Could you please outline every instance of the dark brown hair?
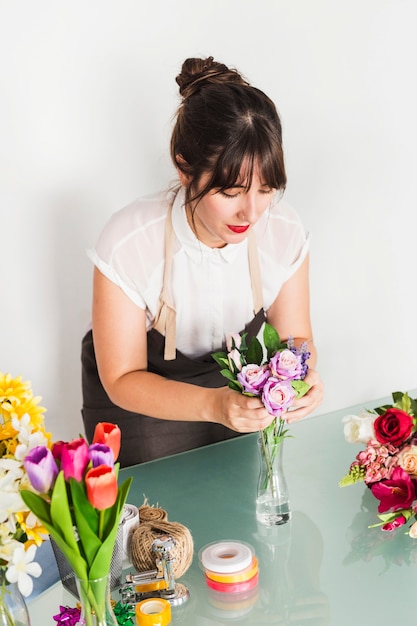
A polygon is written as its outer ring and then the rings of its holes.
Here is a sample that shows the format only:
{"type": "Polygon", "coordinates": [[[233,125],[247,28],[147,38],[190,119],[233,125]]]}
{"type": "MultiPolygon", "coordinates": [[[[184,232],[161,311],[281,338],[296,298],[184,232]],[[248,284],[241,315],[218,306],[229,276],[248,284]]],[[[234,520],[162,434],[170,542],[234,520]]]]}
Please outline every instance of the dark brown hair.
{"type": "MultiPolygon", "coordinates": [[[[171,139],[171,157],[175,166],[191,177],[190,189],[195,188],[204,172],[211,175],[205,187],[192,197],[197,200],[213,189],[225,190],[232,187],[238,182],[250,187],[256,162],[263,183],[273,188],[284,190],[286,183],[286,177],[282,144],[282,132],[281,123],[274,103],[260,90],[249,85],[237,71],[208,57],[207,59],[190,58],[184,61],[180,74],[176,78],[183,99],[178,111],[171,139]],[[243,163],[247,168],[244,182],[239,179],[243,163]]],[[[192,198],[187,189],[187,202],[192,198]]]]}

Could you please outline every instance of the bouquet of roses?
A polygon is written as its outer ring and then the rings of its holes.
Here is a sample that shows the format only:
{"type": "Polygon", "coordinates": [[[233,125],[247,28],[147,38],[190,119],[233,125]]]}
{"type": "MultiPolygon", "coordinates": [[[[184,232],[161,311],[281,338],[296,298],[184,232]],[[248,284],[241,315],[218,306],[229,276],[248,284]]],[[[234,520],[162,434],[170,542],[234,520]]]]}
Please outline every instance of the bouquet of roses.
{"type": "MultiPolygon", "coordinates": [[[[46,408],[39,406],[40,398],[33,396],[30,383],[22,381],[21,377],[14,378],[9,374],[0,373],[0,571],[4,572],[8,582],[17,582],[20,591],[25,597],[31,594],[33,586],[32,577],[41,576],[41,566],[34,561],[37,548],[47,537],[47,531],[25,504],[20,494],[21,489],[29,486],[29,480],[23,464],[24,456],[38,445],[49,446],[50,435],[45,431],[43,414],[46,408]]],[[[2,587],[0,594],[4,593],[2,587]]]]}
{"type": "MultiPolygon", "coordinates": [[[[106,578],[110,572],[111,561],[121,516],[132,478],[130,476],[119,488],[117,482],[119,465],[116,461],[120,448],[120,430],[115,424],[99,423],[96,428],[92,444],[88,445],[85,439],[81,437],[70,442],[55,442],[50,450],[47,446],[36,446],[25,456],[24,465],[33,490],[22,490],[21,495],[26,504],[43,524],[66,558],[78,580],[80,593],[84,602],[99,616],[105,611],[106,578]],[[89,584],[98,579],[103,579],[102,588],[98,587],[98,593],[89,584]]],[[[91,611],[85,618],[91,621],[91,611]]]]}
{"type": "MultiPolygon", "coordinates": [[[[378,513],[381,522],[373,526],[381,526],[383,531],[391,531],[407,523],[412,517],[417,518],[417,400],[410,398],[408,393],[394,392],[392,395],[393,403],[379,407],[371,411],[364,411],[359,416],[349,415],[344,418],[344,432],[346,440],[351,443],[364,443],[367,447],[358,453],[349,470],[340,482],[340,486],[347,486],[362,481],[369,487],[374,497],[379,500],[378,513]]],[[[410,537],[417,538],[417,522],[414,522],[408,530],[410,537]]]]}
{"type": "Polygon", "coordinates": [[[291,407],[295,399],[305,394],[310,387],[304,380],[308,370],[307,361],[310,355],[304,342],[298,349],[290,337],[287,342],[282,342],[275,328],[265,322],[263,333],[263,346],[256,336],[247,344],[247,333],[242,335],[235,333],[228,336],[226,343],[228,352],[218,352],[211,355],[221,368],[221,373],[229,382],[229,387],[245,395],[260,397],[267,411],[276,418],[262,431],[261,436],[263,453],[268,467],[271,467],[271,444],[279,444],[288,433],[281,415],[291,407]]]}

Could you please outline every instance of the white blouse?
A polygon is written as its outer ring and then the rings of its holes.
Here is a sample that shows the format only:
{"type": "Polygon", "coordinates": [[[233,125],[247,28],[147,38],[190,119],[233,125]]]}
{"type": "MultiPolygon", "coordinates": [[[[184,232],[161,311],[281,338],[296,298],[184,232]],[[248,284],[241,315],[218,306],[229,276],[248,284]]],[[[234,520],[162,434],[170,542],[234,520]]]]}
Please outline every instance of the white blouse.
{"type": "MultiPolygon", "coordinates": [[[[197,357],[207,352],[220,349],[228,333],[241,331],[254,315],[248,263],[247,238],[237,244],[229,244],[220,249],[207,247],[196,238],[187,221],[184,204],[186,190],[181,189],[139,199],[112,215],[101,233],[96,248],[88,252],[90,259],[107,278],[119,286],[136,305],[146,311],[147,329],[151,329],[157,312],[164,268],[164,230],[168,207],[172,202],[172,221],[176,239],[172,270],[171,298],[176,310],[176,347],[190,357],[197,357]]],[[[269,208],[253,228],[256,238],[262,280],[264,307],[266,311],[275,300],[283,284],[298,268],[308,252],[309,242],[297,213],[277,193],[269,208]]]]}

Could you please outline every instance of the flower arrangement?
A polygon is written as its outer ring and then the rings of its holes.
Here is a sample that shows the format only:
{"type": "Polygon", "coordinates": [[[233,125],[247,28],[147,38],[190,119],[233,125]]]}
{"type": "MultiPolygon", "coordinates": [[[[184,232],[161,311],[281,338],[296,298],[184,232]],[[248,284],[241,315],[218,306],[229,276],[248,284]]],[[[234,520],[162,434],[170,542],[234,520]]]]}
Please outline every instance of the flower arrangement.
{"type": "Polygon", "coordinates": [[[88,445],[85,439],[81,437],[68,442],[57,441],[51,448],[44,445],[35,447],[25,456],[24,465],[33,490],[21,490],[21,496],[28,507],[43,524],[66,558],[78,579],[80,595],[87,608],[85,618],[88,625],[92,610],[98,616],[106,610],[105,597],[106,585],[121,515],[131,483],[131,476],[119,488],[117,483],[119,466],[116,462],[120,448],[121,430],[112,423],[99,423],[96,427],[92,444],[88,445]],[[101,587],[90,582],[104,579],[101,587]]]}
{"type": "MultiPolygon", "coordinates": [[[[363,443],[367,447],[358,453],[349,470],[340,482],[340,486],[347,486],[362,480],[369,488],[372,494],[379,501],[378,516],[381,521],[371,527],[381,526],[383,531],[391,531],[408,523],[412,518],[417,519],[417,400],[409,397],[408,393],[392,392],[393,403],[379,407],[371,411],[364,411],[359,416],[349,415],[344,418],[344,438],[351,443],[363,443]]],[[[417,521],[414,522],[408,530],[410,537],[417,538],[417,521]]]]}
{"type": "Polygon", "coordinates": [[[24,465],[24,458],[32,449],[40,445],[48,449],[50,445],[50,434],[45,431],[44,416],[45,408],[38,406],[41,398],[34,396],[29,381],[23,382],[21,377],[14,378],[8,373],[4,374],[0,372],[0,568],[9,583],[17,583],[20,591],[25,597],[31,594],[33,587],[33,578],[41,575],[41,566],[34,561],[37,548],[47,537],[47,530],[30,510],[21,497],[21,489],[30,487],[29,480],[24,465]]]}
{"type": "Polygon", "coordinates": [[[281,417],[284,412],[291,407],[295,399],[304,395],[310,387],[304,380],[308,370],[307,361],[310,355],[304,342],[300,348],[296,347],[292,338],[286,342],[282,342],[275,328],[269,324],[265,322],[263,333],[263,346],[256,336],[247,344],[247,332],[242,335],[234,333],[229,336],[226,341],[227,352],[217,352],[212,355],[213,359],[221,366],[221,373],[229,382],[229,387],[245,395],[260,397],[268,412],[276,418],[261,433],[262,449],[268,469],[272,467],[272,455],[271,450],[272,444],[278,444],[287,436],[288,431],[285,427],[285,420],[281,417]]]}

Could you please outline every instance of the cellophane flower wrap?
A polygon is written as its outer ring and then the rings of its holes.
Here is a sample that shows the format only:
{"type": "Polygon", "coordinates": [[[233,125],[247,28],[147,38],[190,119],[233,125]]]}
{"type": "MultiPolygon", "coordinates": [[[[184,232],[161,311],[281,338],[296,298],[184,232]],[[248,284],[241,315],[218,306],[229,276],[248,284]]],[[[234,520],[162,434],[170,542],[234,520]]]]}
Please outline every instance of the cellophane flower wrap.
{"type": "Polygon", "coordinates": [[[260,432],[263,453],[268,468],[272,468],[272,444],[280,444],[289,431],[285,427],[286,423],[282,416],[292,405],[295,399],[304,395],[310,387],[304,380],[308,370],[307,361],[310,355],[305,342],[297,348],[292,338],[282,342],[275,328],[265,322],[262,335],[263,343],[255,336],[247,345],[247,333],[242,334],[234,333],[228,336],[226,342],[227,352],[216,352],[211,356],[221,366],[221,374],[229,381],[228,386],[239,393],[260,398],[268,412],[275,417],[270,425],[260,432]]]}
{"type": "MultiPolygon", "coordinates": [[[[45,431],[44,416],[45,408],[38,406],[41,398],[33,395],[30,382],[22,380],[22,376],[14,378],[8,373],[4,374],[0,372],[0,569],[4,571],[8,582],[17,583],[20,591],[25,597],[31,594],[33,587],[33,578],[41,575],[41,566],[34,561],[37,549],[47,537],[48,533],[39,518],[34,515],[21,497],[21,490],[30,486],[29,479],[24,466],[24,459],[27,453],[40,444],[49,450],[50,444],[50,434],[45,431]]],[[[5,589],[0,589],[0,599],[5,589]]]]}
{"type": "Polygon", "coordinates": [[[110,572],[112,555],[123,508],[126,501],[132,478],[130,476],[119,488],[118,483],[119,463],[115,463],[120,449],[120,430],[115,424],[101,423],[96,427],[92,445],[88,445],[85,439],[81,437],[68,442],[55,442],[50,450],[47,446],[34,447],[25,457],[24,463],[32,488],[21,492],[23,500],[43,524],[62,552],[77,577],[87,587],[82,591],[89,599],[91,609],[98,615],[102,608],[102,598],[95,597],[87,582],[107,577],[110,572]]]}
{"type": "Polygon", "coordinates": [[[404,526],[404,530],[413,538],[417,538],[417,474],[417,400],[410,397],[408,393],[394,392],[392,395],[393,403],[378,407],[374,410],[364,411],[359,415],[348,415],[343,418],[345,439],[352,444],[362,443],[366,447],[359,451],[348,472],[340,482],[340,486],[347,486],[360,481],[365,483],[379,503],[377,515],[381,521],[371,527],[381,526],[383,531],[391,531],[404,526]]]}

